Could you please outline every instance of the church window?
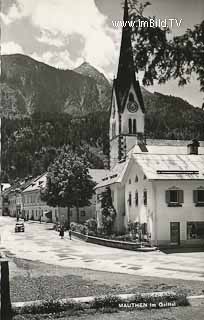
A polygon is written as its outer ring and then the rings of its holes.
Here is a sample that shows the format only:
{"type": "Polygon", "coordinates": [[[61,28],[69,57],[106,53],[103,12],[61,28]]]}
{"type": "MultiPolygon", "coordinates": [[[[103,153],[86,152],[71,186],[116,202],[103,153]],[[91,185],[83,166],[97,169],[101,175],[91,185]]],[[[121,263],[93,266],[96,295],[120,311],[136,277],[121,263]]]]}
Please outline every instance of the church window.
{"type": "Polygon", "coordinates": [[[135,181],[136,182],[138,182],[138,176],[136,174],[135,181]]]}
{"type": "Polygon", "coordinates": [[[130,102],[134,102],[134,97],[132,93],[130,93],[129,96],[129,100],[130,102]]]}
{"type": "Polygon", "coordinates": [[[132,119],[130,119],[128,120],[129,130],[129,134],[132,134],[132,119]]]}
{"type": "Polygon", "coordinates": [[[147,192],[145,189],[143,193],[144,204],[146,207],[147,203],[147,192]]]}
{"type": "Polygon", "coordinates": [[[133,134],[136,134],[137,130],[137,129],[136,126],[137,128],[136,123],[136,119],[134,119],[133,122],[133,134]]]}
{"type": "Polygon", "coordinates": [[[130,191],[129,194],[128,201],[130,207],[132,204],[132,195],[130,191]]]}
{"type": "Polygon", "coordinates": [[[112,125],[112,137],[115,137],[116,135],[116,126],[115,121],[112,125]]]}
{"type": "Polygon", "coordinates": [[[136,191],[135,194],[135,206],[138,206],[138,191],[136,191]]]}

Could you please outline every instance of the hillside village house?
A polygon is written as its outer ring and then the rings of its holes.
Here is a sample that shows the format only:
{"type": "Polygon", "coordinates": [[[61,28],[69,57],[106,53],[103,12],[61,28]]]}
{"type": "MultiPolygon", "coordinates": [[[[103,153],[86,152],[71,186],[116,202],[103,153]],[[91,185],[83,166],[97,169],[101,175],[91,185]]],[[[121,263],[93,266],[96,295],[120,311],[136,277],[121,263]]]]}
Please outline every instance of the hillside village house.
{"type": "MultiPolygon", "coordinates": [[[[117,212],[113,228],[115,233],[123,233],[127,232],[129,221],[136,222],[142,239],[149,239],[152,244],[159,245],[191,245],[204,243],[204,142],[193,141],[155,140],[145,139],[145,108],[139,83],[136,77],[133,60],[130,29],[128,24],[123,28],[117,77],[113,83],[111,106],[109,140],[110,138],[110,170],[96,187],[97,199],[96,207],[98,227],[102,226],[101,204],[100,200],[101,194],[108,186],[111,190],[113,204],[117,212]]],[[[125,1],[124,16],[124,21],[128,21],[128,8],[127,1],[125,1]]]]}

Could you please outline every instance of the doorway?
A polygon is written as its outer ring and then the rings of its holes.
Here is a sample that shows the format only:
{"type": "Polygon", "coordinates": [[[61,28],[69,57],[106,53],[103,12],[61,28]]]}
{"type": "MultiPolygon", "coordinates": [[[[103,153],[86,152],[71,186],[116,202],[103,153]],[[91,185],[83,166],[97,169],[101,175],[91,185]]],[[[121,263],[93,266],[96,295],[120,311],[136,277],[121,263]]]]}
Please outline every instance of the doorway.
{"type": "Polygon", "coordinates": [[[170,222],[170,238],[171,244],[178,245],[180,245],[180,222],[170,222]]]}

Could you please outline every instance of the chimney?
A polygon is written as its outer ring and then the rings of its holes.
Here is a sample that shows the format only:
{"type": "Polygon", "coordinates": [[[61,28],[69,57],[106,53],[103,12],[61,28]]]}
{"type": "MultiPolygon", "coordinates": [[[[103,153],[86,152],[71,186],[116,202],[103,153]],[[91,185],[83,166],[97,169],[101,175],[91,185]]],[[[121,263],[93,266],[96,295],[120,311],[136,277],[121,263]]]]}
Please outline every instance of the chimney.
{"type": "Polygon", "coordinates": [[[187,147],[187,154],[191,154],[198,155],[198,149],[200,145],[199,141],[195,139],[194,140],[193,138],[192,143],[188,144],[187,147]]]}

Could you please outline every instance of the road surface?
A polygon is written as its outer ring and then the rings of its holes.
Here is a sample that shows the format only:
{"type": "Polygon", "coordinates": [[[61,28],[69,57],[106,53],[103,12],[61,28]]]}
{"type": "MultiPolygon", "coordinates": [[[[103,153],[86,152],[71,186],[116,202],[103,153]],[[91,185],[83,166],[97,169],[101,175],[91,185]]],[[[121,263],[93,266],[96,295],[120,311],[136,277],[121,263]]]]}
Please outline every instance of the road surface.
{"type": "Polygon", "coordinates": [[[15,256],[19,258],[42,262],[65,267],[80,268],[103,271],[121,273],[144,276],[149,276],[169,278],[174,278],[186,280],[195,280],[204,281],[204,252],[195,252],[167,254],[161,251],[149,252],[137,252],[101,246],[84,242],[75,238],[69,240],[68,234],[65,232],[65,238],[61,239],[56,231],[51,230],[52,224],[39,223],[30,221],[25,223],[25,233],[15,233],[14,230],[16,219],[8,217],[0,217],[0,234],[1,238],[0,251],[9,256],[15,256]]]}

